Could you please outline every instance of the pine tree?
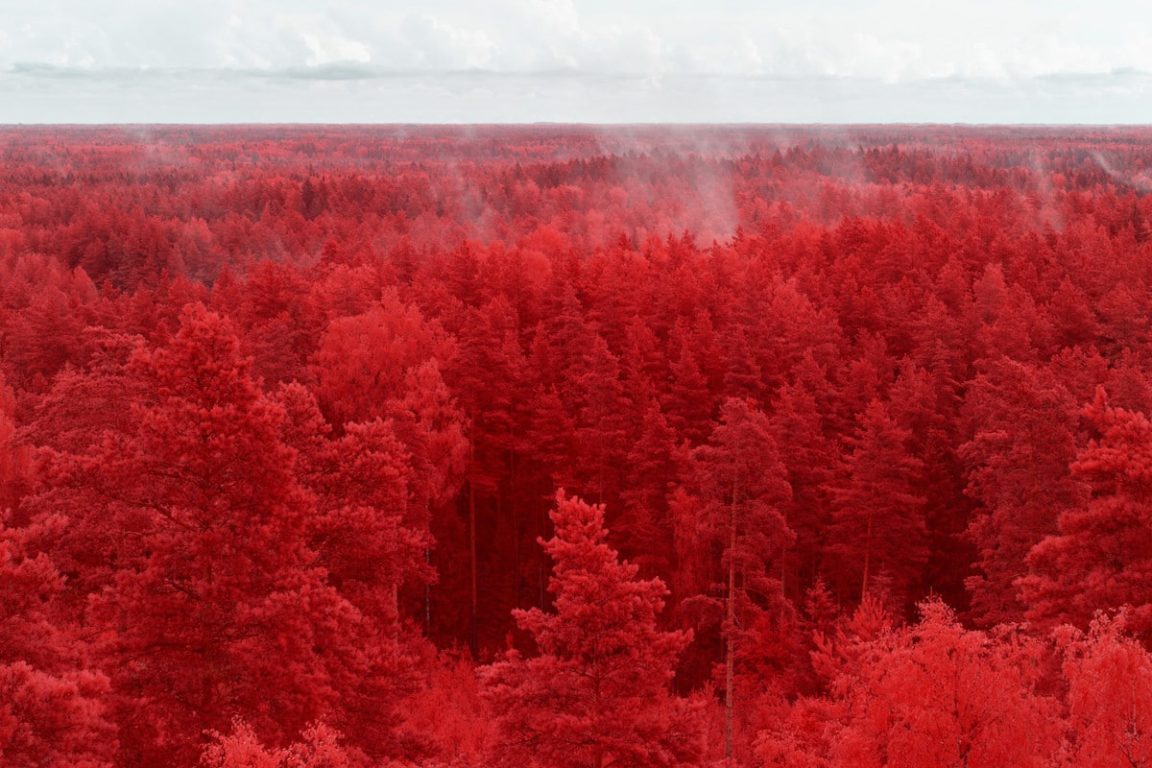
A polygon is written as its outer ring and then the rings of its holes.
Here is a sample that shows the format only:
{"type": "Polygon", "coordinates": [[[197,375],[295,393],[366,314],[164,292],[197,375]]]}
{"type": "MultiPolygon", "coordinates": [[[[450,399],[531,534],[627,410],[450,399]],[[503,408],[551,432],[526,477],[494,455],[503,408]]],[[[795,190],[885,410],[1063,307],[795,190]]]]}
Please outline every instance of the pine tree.
{"type": "Polygon", "coordinates": [[[1099,388],[1093,403],[1084,413],[1099,431],[1099,437],[1082,450],[1071,467],[1075,477],[1091,485],[1093,498],[1084,505],[1067,509],[1059,516],[1057,532],[1038,543],[1027,557],[1030,573],[1018,582],[1031,619],[1042,623],[1071,622],[1085,628],[1097,611],[1129,606],[1128,624],[1131,630],[1146,638],[1152,637],[1152,520],[1152,424],[1146,415],[1109,406],[1103,389],[1099,388]]]}
{"type": "MultiPolygon", "coordinates": [[[[136,348],[123,370],[134,416],[95,438],[78,442],[82,452],[50,454],[49,471],[61,484],[30,504],[40,515],[63,514],[70,518],[56,550],[72,575],[64,596],[75,604],[89,603],[85,618],[101,639],[98,655],[112,679],[124,763],[169,763],[192,759],[204,728],[222,728],[233,715],[244,716],[263,735],[275,739],[316,719],[357,726],[357,742],[378,753],[389,747],[391,709],[403,684],[404,657],[397,650],[387,626],[350,588],[346,598],[316,561],[317,499],[297,476],[297,451],[284,442],[286,410],[257,387],[233,327],[198,304],[184,309],[179,330],[168,345],[136,348]],[[368,724],[358,720],[367,709],[374,710],[368,724]]],[[[403,547],[402,532],[373,524],[371,537],[356,541],[374,552],[403,547]],[[391,545],[379,537],[397,534],[391,545]]],[[[383,454],[360,444],[338,462],[352,472],[383,454]]],[[[362,520],[363,508],[354,500],[343,508],[362,520]]],[[[356,570],[337,560],[341,577],[356,570]]]]}
{"type": "Polygon", "coordinates": [[[1057,519],[1063,510],[1080,506],[1085,501],[1085,484],[1070,473],[1069,466],[1076,456],[1075,404],[1067,390],[1045,371],[1010,361],[999,361],[969,384],[963,415],[971,423],[971,439],[959,447],[959,455],[966,465],[968,482],[965,492],[984,506],[969,524],[969,534],[978,551],[977,574],[967,579],[974,618],[986,625],[1021,620],[1025,608],[1019,601],[1016,580],[1027,572],[1026,558],[1030,550],[1045,537],[1057,532],[1057,519]]]}
{"type": "Polygon", "coordinates": [[[530,766],[534,768],[578,768],[694,766],[703,748],[695,710],[668,691],[678,655],[690,640],[688,633],[662,631],[656,622],[668,591],[658,579],[638,581],[636,566],[618,560],[617,554],[606,542],[603,506],[593,506],[559,492],[552,520],[556,534],[543,545],[556,563],[549,587],[555,601],[555,613],[539,610],[515,611],[516,623],[532,637],[539,654],[527,658],[512,650],[505,659],[481,670],[486,697],[497,716],[497,734],[490,759],[493,766],[530,766]]]}
{"type": "Polygon", "coordinates": [[[770,418],[775,441],[778,446],[787,446],[780,456],[788,471],[788,477],[792,490],[792,499],[786,507],[786,521],[796,535],[796,544],[785,553],[781,571],[787,595],[798,595],[807,581],[816,577],[831,510],[829,487],[838,467],[839,456],[833,441],[826,437],[822,417],[816,399],[803,382],[783,386],[774,402],[770,418]]]}
{"type": "Polygon", "coordinates": [[[578,391],[575,438],[577,451],[573,461],[584,491],[599,503],[618,500],[621,466],[624,459],[630,402],[619,377],[619,363],[601,336],[594,336],[585,362],[574,381],[578,391]]]}
{"type": "Polygon", "coordinates": [[[646,573],[668,577],[672,563],[672,528],[669,515],[668,496],[676,475],[674,435],[657,402],[654,398],[649,403],[623,466],[624,485],[621,494],[623,510],[614,531],[622,542],[621,550],[646,573]]]}
{"type": "Polygon", "coordinates": [[[364,421],[383,416],[388,399],[402,396],[408,371],[430,359],[446,365],[455,352],[455,342],[434,322],[427,321],[416,307],[402,303],[395,292],[388,292],[380,303],[362,314],[333,320],[321,339],[313,363],[317,383],[315,389],[316,395],[326,413],[338,427],[347,421],[364,421]]]}
{"type": "Polygon", "coordinates": [[[840,485],[833,489],[835,511],[828,535],[832,543],[828,550],[837,558],[830,566],[839,577],[839,587],[854,597],[867,595],[875,586],[877,576],[883,573],[892,579],[892,588],[898,601],[906,600],[919,587],[921,572],[928,554],[924,512],[925,499],[921,494],[922,462],[907,449],[910,433],[896,424],[882,401],[873,401],[860,416],[856,433],[850,439],[851,451],[845,459],[845,475],[840,485]]]}
{"type": "Polygon", "coordinates": [[[746,648],[760,641],[752,631],[765,609],[783,610],[784,604],[781,585],[778,577],[780,557],[795,539],[782,514],[791,497],[791,488],[767,416],[745,400],[732,398],[723,403],[720,422],[713,429],[708,442],[691,453],[695,487],[692,491],[699,506],[697,524],[707,529],[704,538],[719,552],[723,583],[723,612],[725,719],[725,757],[733,757],[735,736],[737,669],[746,648]]]}

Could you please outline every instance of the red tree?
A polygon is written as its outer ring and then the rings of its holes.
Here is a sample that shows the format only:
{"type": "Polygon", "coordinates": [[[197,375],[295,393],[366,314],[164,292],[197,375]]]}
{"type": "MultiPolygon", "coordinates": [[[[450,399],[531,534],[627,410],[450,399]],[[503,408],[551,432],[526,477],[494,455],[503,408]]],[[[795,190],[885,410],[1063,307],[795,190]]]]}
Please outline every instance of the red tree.
{"type": "Polygon", "coordinates": [[[1018,582],[1032,619],[1043,622],[1070,621],[1084,627],[1098,610],[1130,606],[1129,627],[1146,638],[1152,636],[1152,459],[1152,422],[1143,414],[1109,406],[1101,388],[1094,402],[1084,413],[1093,422],[1101,435],[1081,452],[1072,466],[1073,473],[1092,487],[1092,499],[1083,506],[1066,509],[1059,517],[1057,533],[1038,543],[1027,557],[1031,573],[1018,582]]]}
{"type": "Polygon", "coordinates": [[[116,729],[106,708],[110,681],[94,664],[80,631],[64,622],[57,600],[65,581],[42,548],[57,542],[64,521],[58,517],[23,528],[7,527],[0,517],[0,763],[15,768],[111,768],[117,745],[116,729]]]}
{"type": "Polygon", "coordinates": [[[936,601],[921,605],[922,619],[916,627],[877,638],[859,659],[860,666],[846,672],[852,678],[839,681],[847,693],[848,721],[832,742],[833,764],[860,768],[884,766],[914,768],[929,765],[964,765],[979,768],[1010,765],[1048,767],[1060,743],[1057,700],[1039,694],[1042,648],[1036,641],[1023,637],[991,637],[961,628],[949,610],[936,601]]]}
{"type": "Polygon", "coordinates": [[[212,732],[214,742],[206,746],[201,756],[200,765],[204,768],[366,768],[369,764],[366,760],[344,748],[338,733],[321,724],[314,724],[305,729],[301,735],[301,740],[282,749],[270,748],[264,745],[250,726],[238,719],[233,724],[229,734],[212,732]]]}
{"type": "Polygon", "coordinates": [[[860,416],[857,431],[849,440],[851,451],[845,459],[845,475],[841,483],[833,489],[834,505],[833,521],[828,533],[831,543],[828,550],[836,559],[826,566],[837,575],[841,588],[849,595],[867,595],[880,575],[890,580],[890,588],[898,604],[912,596],[919,586],[922,570],[928,555],[924,509],[925,499],[921,494],[923,464],[908,448],[909,432],[895,423],[883,402],[874,400],[860,416]]]}
{"type": "Polygon", "coordinates": [[[764,610],[787,610],[779,577],[782,554],[794,539],[782,514],[791,497],[791,488],[767,416],[744,400],[732,398],[723,403],[720,423],[715,426],[707,444],[692,451],[697,513],[695,524],[704,527],[703,541],[720,554],[719,565],[722,573],[725,713],[725,756],[733,757],[736,710],[737,666],[747,662],[750,649],[763,641],[755,630],[767,628],[759,619],[764,610]]]}
{"type": "Polygon", "coordinates": [[[1066,643],[1063,671],[1068,684],[1067,702],[1070,738],[1064,765],[1080,768],[1104,768],[1108,766],[1143,766],[1152,763],[1152,655],[1136,640],[1123,634],[1124,618],[1110,619],[1100,616],[1092,624],[1087,634],[1076,632],[1064,633],[1066,643]]]}
{"type": "Polygon", "coordinates": [[[1074,404],[1067,390],[1044,371],[1009,361],[999,361],[975,379],[969,387],[964,410],[972,425],[972,438],[958,449],[967,467],[968,484],[965,492],[983,504],[969,525],[969,534],[977,549],[977,574],[967,579],[974,617],[985,625],[1019,620],[1023,613],[1016,582],[1027,570],[1025,560],[1031,548],[1056,530],[1056,521],[1062,510],[1077,506],[1085,500],[1084,485],[1067,469],[1076,455],[1074,404]]]}
{"type": "Polygon", "coordinates": [[[360,611],[328,582],[328,574],[317,566],[309,529],[317,501],[295,478],[296,452],[282,441],[285,410],[256,387],[229,323],[196,304],[185,309],[179,332],[166,347],[137,349],[124,370],[132,396],[133,418],[107,431],[82,454],[55,454],[49,464],[60,486],[39,498],[36,508],[58,508],[71,518],[60,549],[75,576],[73,600],[89,594],[88,622],[101,631],[102,654],[114,683],[124,762],[190,761],[204,728],[223,727],[232,715],[241,715],[274,739],[320,717],[339,724],[370,706],[377,709],[371,728],[357,733],[359,742],[379,751],[388,745],[388,713],[398,679],[386,671],[397,660],[374,618],[360,611]]]}
{"type": "Polygon", "coordinates": [[[526,659],[517,652],[481,671],[487,698],[497,716],[497,734],[490,760],[493,765],[563,768],[605,768],[609,766],[687,766],[697,764],[702,746],[695,710],[668,692],[677,657],[690,638],[686,633],[661,631],[656,623],[667,592],[660,580],[637,580],[637,567],[618,560],[616,552],[607,545],[602,506],[592,506],[559,492],[552,518],[556,535],[543,545],[556,563],[549,588],[555,600],[555,614],[536,609],[515,612],[517,623],[532,636],[540,654],[526,659]]]}

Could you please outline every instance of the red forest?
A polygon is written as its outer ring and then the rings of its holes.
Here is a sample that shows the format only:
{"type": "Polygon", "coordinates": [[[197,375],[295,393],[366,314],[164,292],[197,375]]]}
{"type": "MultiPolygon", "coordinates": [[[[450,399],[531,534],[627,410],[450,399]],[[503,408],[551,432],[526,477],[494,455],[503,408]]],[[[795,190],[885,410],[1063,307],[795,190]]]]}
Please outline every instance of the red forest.
{"type": "Polygon", "coordinates": [[[1152,765],[1152,201],[1152,132],[1146,129],[645,127],[4,128],[0,133],[0,764],[13,768],[502,768],[770,766],[805,768],[1110,768],[1152,765]]]}

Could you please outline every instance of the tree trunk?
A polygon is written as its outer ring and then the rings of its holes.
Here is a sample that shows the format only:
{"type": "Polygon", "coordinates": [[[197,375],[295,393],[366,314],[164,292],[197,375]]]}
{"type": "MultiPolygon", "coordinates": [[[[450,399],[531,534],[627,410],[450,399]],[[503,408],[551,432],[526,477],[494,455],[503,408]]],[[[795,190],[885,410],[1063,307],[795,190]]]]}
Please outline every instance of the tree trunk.
{"type": "Polygon", "coordinates": [[[469,534],[470,580],[471,615],[470,620],[470,648],[473,658],[478,658],[478,593],[476,512],[474,483],[470,478],[468,482],[469,534]]]}
{"type": "Polygon", "coordinates": [[[516,457],[514,452],[508,451],[507,455],[509,469],[507,475],[502,478],[502,485],[501,498],[505,498],[513,530],[513,555],[514,607],[521,608],[521,587],[522,581],[520,520],[515,499],[515,463],[516,457]]]}
{"type": "Polygon", "coordinates": [[[734,750],[734,706],[735,648],[735,605],[736,571],[735,552],[737,544],[736,515],[736,481],[733,485],[733,498],[730,506],[729,521],[728,578],[727,588],[725,662],[725,733],[724,738],[725,758],[732,759],[734,750]]]}
{"type": "MultiPolygon", "coordinates": [[[[424,586],[424,612],[425,634],[431,638],[431,621],[432,617],[431,604],[431,584],[427,581],[424,586]]],[[[427,566],[431,567],[431,550],[428,548],[424,548],[424,561],[427,566]]]]}
{"type": "Polygon", "coordinates": [[[861,593],[861,602],[867,596],[868,590],[871,551],[872,546],[873,514],[870,508],[868,514],[865,541],[865,549],[861,593]]]}
{"type": "MultiPolygon", "coordinates": [[[[547,555],[542,547],[537,547],[537,607],[543,610],[546,602],[546,561],[547,555]]],[[[537,539],[544,538],[547,525],[547,509],[541,505],[537,517],[537,539]]]]}
{"type": "MultiPolygon", "coordinates": [[[[423,595],[424,607],[424,623],[426,636],[431,636],[431,585],[427,580],[424,585],[423,595]]],[[[432,516],[429,502],[425,500],[425,518],[430,531],[432,526],[432,516]]],[[[425,565],[431,568],[431,548],[425,547],[423,553],[425,565]]]]}

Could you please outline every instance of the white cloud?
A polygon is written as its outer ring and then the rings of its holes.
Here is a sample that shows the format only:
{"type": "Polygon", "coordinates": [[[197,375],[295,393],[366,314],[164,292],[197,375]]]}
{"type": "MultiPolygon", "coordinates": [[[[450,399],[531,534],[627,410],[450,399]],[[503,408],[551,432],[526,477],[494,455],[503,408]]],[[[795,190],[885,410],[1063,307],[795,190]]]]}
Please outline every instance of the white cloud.
{"type": "Polygon", "coordinates": [[[116,93],[101,94],[107,105],[74,91],[82,79],[117,84],[117,93],[136,94],[121,119],[163,120],[164,91],[149,103],[148,88],[193,87],[219,100],[198,105],[207,119],[255,120],[281,109],[287,119],[308,119],[313,98],[333,111],[363,119],[610,119],[804,120],[808,119],[905,120],[932,119],[1052,121],[1081,106],[1077,121],[1150,119],[1144,73],[1152,71],[1152,5],[1134,0],[1011,0],[973,0],[945,5],[914,0],[717,0],[425,0],[421,3],[372,0],[337,0],[320,6],[307,0],[19,0],[0,0],[0,121],[62,118],[71,103],[115,121],[116,93]],[[314,89],[294,109],[272,106],[291,87],[314,89]],[[384,109],[374,106],[377,95],[402,93],[407,102],[384,109]],[[738,98],[773,99],[771,103],[737,103],[738,98]]]}
{"type": "Polygon", "coordinates": [[[458,28],[429,15],[409,15],[403,20],[399,35],[414,56],[413,67],[434,71],[484,68],[492,63],[494,44],[484,31],[458,28]]]}

